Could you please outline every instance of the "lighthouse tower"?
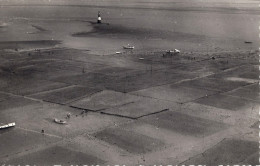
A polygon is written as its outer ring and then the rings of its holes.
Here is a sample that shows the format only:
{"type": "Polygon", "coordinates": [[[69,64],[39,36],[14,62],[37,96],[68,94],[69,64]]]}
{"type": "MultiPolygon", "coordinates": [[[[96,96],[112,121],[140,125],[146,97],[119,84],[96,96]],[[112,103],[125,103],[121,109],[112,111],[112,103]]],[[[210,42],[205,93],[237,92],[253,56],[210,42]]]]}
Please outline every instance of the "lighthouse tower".
{"type": "Polygon", "coordinates": [[[98,15],[97,23],[101,23],[101,15],[99,10],[98,15]]]}

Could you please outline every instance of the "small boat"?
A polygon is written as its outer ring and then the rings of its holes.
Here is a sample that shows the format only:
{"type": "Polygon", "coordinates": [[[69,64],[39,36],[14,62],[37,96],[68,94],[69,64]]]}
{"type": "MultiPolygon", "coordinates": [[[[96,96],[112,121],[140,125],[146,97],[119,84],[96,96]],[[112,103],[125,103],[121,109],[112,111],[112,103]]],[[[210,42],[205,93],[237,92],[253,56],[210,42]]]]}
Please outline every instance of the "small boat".
{"type": "Polygon", "coordinates": [[[123,46],[124,49],[134,49],[134,46],[132,46],[128,44],[127,46],[123,46]]]}
{"type": "Polygon", "coordinates": [[[175,54],[176,53],[180,53],[180,50],[176,49],[174,49],[175,54]]]}
{"type": "Polygon", "coordinates": [[[3,129],[13,127],[15,126],[15,122],[11,123],[10,123],[2,125],[1,123],[0,128],[1,129],[3,129]]]}
{"type": "Polygon", "coordinates": [[[174,50],[166,50],[166,53],[174,53],[174,50]]]}
{"type": "Polygon", "coordinates": [[[165,54],[163,54],[163,57],[168,56],[172,56],[180,53],[180,50],[176,49],[172,49],[174,50],[166,50],[165,54]]]}
{"type": "Polygon", "coordinates": [[[176,49],[172,50],[166,50],[166,53],[180,53],[180,50],[176,49]]]}
{"type": "Polygon", "coordinates": [[[116,52],[116,54],[121,54],[121,52],[116,52]]]}
{"type": "Polygon", "coordinates": [[[249,44],[253,43],[250,41],[245,41],[244,43],[249,44]]]}
{"type": "Polygon", "coordinates": [[[60,120],[56,118],[55,117],[54,122],[61,124],[65,124],[68,123],[64,120],[60,120]]]}

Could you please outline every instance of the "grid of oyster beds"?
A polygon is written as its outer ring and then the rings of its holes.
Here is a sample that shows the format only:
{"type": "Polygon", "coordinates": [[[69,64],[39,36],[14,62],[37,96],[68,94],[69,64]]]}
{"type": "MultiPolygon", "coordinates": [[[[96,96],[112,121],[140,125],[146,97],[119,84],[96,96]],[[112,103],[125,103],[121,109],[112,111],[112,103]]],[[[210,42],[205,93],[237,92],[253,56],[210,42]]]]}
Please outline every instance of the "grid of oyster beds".
{"type": "Polygon", "coordinates": [[[184,163],[217,165],[221,163],[238,164],[256,164],[258,160],[257,156],[257,128],[252,127],[256,125],[259,105],[258,84],[258,53],[245,52],[204,54],[196,53],[182,53],[177,56],[162,57],[162,52],[150,53],[130,53],[119,55],[109,55],[105,56],[91,55],[83,51],[71,49],[53,49],[34,52],[1,52],[0,89],[0,106],[1,122],[13,120],[17,122],[17,127],[0,133],[0,139],[6,144],[1,144],[1,149],[8,149],[0,153],[3,163],[50,164],[57,160],[60,164],[113,164],[117,163],[130,164],[138,164],[133,161],[145,164],[153,164],[159,156],[165,156],[156,162],[163,163],[184,163]],[[67,125],[60,125],[53,123],[53,117],[64,119],[69,112],[71,116],[67,125]],[[56,151],[54,160],[49,160],[51,151],[56,151]],[[218,152],[226,151],[226,155],[218,152]],[[43,128],[45,133],[40,133],[43,128]],[[19,143],[24,140],[23,144],[19,143]]]}

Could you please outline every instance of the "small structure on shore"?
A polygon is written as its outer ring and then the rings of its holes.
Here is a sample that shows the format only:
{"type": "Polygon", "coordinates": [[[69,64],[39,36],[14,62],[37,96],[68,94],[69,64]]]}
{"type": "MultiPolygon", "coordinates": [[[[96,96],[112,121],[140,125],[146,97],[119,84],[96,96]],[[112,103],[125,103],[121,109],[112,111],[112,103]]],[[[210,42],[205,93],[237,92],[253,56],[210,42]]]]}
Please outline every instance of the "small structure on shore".
{"type": "Polygon", "coordinates": [[[101,24],[101,16],[100,11],[98,11],[98,15],[97,22],[99,24],[101,24]]]}

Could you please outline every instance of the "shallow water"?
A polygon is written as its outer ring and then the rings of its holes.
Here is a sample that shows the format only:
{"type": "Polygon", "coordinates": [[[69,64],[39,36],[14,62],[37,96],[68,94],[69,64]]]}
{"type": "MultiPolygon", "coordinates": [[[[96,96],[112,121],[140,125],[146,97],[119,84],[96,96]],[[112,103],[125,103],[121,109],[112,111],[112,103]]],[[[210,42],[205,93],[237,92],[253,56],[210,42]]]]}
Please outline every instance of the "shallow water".
{"type": "Polygon", "coordinates": [[[63,40],[62,46],[90,50],[94,53],[103,54],[112,53],[116,51],[123,51],[122,46],[129,43],[135,45],[136,50],[146,50],[169,49],[176,48],[187,51],[196,51],[200,50],[207,51],[215,51],[219,49],[227,50],[242,49],[257,49],[259,40],[258,34],[259,16],[260,12],[257,7],[257,2],[241,0],[237,1],[232,0],[226,1],[193,1],[167,0],[158,2],[154,0],[135,1],[133,0],[127,1],[123,0],[109,1],[78,0],[73,2],[66,0],[38,1],[26,0],[22,2],[18,1],[14,1],[10,2],[1,0],[0,22],[8,24],[0,28],[0,41],[47,40],[63,40]],[[79,32],[88,32],[93,29],[92,25],[86,21],[96,21],[97,11],[101,11],[103,22],[109,23],[114,26],[126,27],[130,31],[133,29],[141,29],[148,32],[143,35],[137,34],[126,38],[127,34],[100,35],[81,37],[72,37],[71,34],[79,32]],[[252,41],[252,44],[245,44],[244,41],[252,41]],[[150,31],[159,35],[149,35],[150,31]],[[40,27],[40,30],[34,27],[32,26],[40,27]],[[192,34],[197,36],[191,38],[192,34]],[[45,30],[41,32],[41,28],[45,30]]]}

